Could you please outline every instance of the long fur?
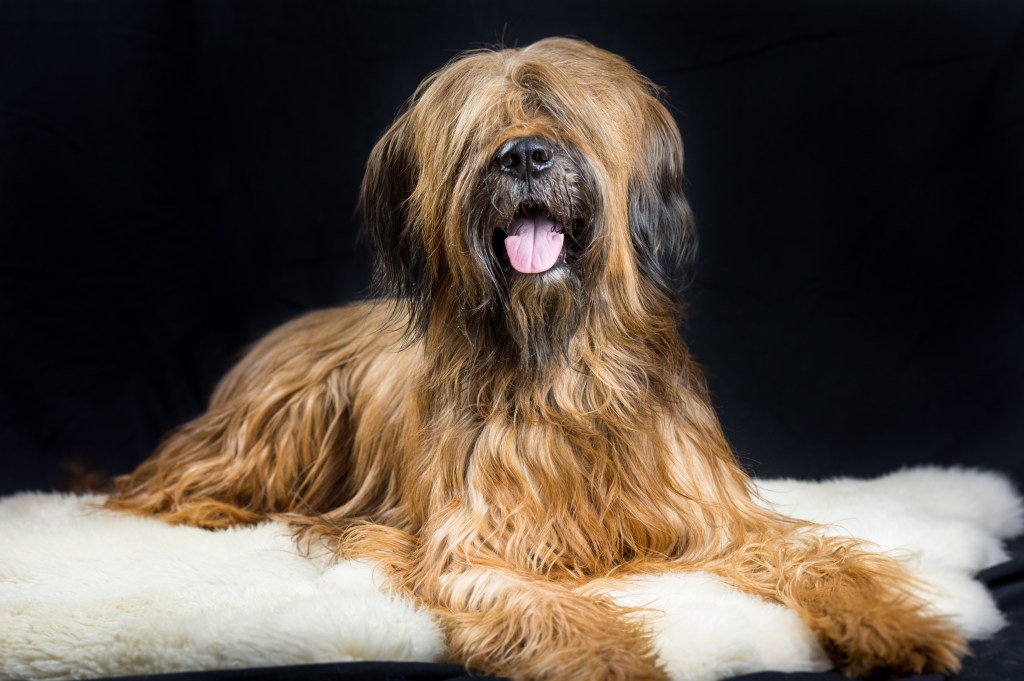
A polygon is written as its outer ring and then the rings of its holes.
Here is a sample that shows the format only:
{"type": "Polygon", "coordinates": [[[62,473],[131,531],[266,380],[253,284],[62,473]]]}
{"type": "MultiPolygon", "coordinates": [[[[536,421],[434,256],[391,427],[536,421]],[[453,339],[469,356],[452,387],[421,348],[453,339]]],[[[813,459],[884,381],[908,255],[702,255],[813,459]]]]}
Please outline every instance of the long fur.
{"type": "Polygon", "coordinates": [[[548,39],[521,49],[469,52],[428,77],[371,153],[362,190],[360,211],[378,254],[379,299],[307,315],[270,333],[221,381],[206,413],[170,434],[135,472],[118,480],[111,507],[211,529],[283,518],[306,540],[326,541],[339,555],[371,557],[388,567],[396,586],[432,609],[444,628],[453,661],[517,679],[664,678],[640,615],[595,595],[594,582],[613,575],[697,568],[714,571],[745,591],[793,607],[817,633],[837,666],[849,675],[956,670],[965,642],[946,621],[931,614],[902,566],[847,539],[822,537],[813,526],[761,509],[723,434],[699,371],[679,338],[678,272],[695,244],[690,211],[682,191],[683,151],[679,133],[656,88],[622,59],[578,40],[548,39]],[[541,208],[556,218],[566,237],[562,260],[546,273],[526,275],[513,271],[498,245],[518,211],[541,208]],[[525,183],[500,172],[494,157],[507,142],[526,135],[547,140],[556,150],[553,167],[541,178],[525,183]]]}

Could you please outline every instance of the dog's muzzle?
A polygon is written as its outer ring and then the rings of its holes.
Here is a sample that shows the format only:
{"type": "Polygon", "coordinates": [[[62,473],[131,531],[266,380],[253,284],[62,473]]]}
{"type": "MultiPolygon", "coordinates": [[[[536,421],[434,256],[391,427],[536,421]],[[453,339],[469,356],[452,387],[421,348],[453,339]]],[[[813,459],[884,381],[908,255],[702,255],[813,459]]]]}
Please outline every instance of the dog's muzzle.
{"type": "MultiPolygon", "coordinates": [[[[507,235],[504,240],[504,245],[511,267],[518,272],[525,274],[535,274],[548,271],[563,260],[564,228],[560,221],[542,204],[528,201],[518,207],[512,221],[506,228],[507,235]]],[[[507,142],[498,153],[497,160],[500,171],[518,185],[518,189],[529,195],[544,181],[545,176],[554,164],[556,151],[554,145],[540,137],[531,136],[515,138],[507,142]]]]}

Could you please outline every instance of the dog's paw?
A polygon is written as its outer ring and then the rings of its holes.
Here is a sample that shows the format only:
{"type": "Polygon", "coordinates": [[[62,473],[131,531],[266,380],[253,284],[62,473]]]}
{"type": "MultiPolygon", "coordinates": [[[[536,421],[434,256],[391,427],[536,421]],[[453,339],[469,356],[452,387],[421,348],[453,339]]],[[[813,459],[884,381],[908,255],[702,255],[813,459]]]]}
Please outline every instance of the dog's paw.
{"type": "Polygon", "coordinates": [[[944,617],[908,612],[890,612],[889,616],[879,613],[878,617],[849,622],[834,621],[820,632],[826,650],[837,668],[847,677],[879,679],[896,678],[927,673],[953,674],[959,670],[961,657],[967,652],[966,640],[944,617]]]}

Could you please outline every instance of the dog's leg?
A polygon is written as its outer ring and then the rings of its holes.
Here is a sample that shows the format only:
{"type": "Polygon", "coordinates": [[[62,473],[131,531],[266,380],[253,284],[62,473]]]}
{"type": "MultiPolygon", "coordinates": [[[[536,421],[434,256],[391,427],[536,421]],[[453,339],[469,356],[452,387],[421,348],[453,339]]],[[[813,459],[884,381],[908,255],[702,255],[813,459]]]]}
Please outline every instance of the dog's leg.
{"type": "Polygon", "coordinates": [[[822,535],[820,526],[777,514],[755,503],[752,483],[737,465],[710,405],[699,395],[688,403],[690,410],[679,439],[682,444],[676,470],[680,488],[688,491],[688,498],[699,500],[679,524],[690,541],[674,560],[679,569],[709,569],[743,590],[794,609],[815,633],[836,666],[849,676],[896,674],[901,675],[956,671],[967,644],[948,620],[929,611],[926,592],[897,560],[867,549],[858,539],[822,535]],[[685,524],[691,518],[704,518],[703,524],[685,524]]]}
{"type": "Polygon", "coordinates": [[[568,586],[549,580],[532,577],[499,567],[473,566],[441,573],[435,584],[420,589],[420,598],[430,604],[444,629],[453,661],[471,668],[523,681],[555,681],[572,679],[649,680],[668,678],[658,663],[652,640],[638,616],[601,598],[576,593],[568,586]]]}
{"type": "Polygon", "coordinates": [[[898,562],[888,557],[861,549],[854,540],[799,533],[754,543],[714,566],[714,570],[742,589],[793,608],[816,634],[835,665],[846,675],[855,677],[956,672],[966,648],[965,638],[945,618],[931,612],[919,594],[921,588],[898,562]]]}
{"type": "Polygon", "coordinates": [[[314,524],[299,528],[300,536],[323,541],[335,554],[350,559],[370,559],[385,570],[395,588],[431,610],[444,632],[450,660],[474,670],[522,681],[616,680],[661,681],[667,678],[658,661],[653,639],[645,627],[641,613],[615,605],[604,593],[604,583],[569,578],[551,579],[514,569],[490,554],[475,551],[471,560],[465,550],[454,550],[444,541],[432,547],[440,550],[434,554],[413,535],[391,527],[373,524],[352,525],[342,530],[314,524]]]}

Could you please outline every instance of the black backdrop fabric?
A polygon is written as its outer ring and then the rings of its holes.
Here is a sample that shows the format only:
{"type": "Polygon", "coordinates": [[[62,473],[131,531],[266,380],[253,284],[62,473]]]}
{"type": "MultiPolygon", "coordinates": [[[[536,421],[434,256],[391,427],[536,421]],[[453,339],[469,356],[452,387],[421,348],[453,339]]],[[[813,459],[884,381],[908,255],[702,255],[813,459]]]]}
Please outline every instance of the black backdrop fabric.
{"type": "Polygon", "coordinates": [[[363,167],[373,143],[421,78],[463,49],[499,41],[520,46],[547,35],[576,35],[624,56],[666,89],[686,142],[688,193],[699,222],[701,242],[685,335],[704,367],[728,435],[753,471],[762,475],[876,474],[913,463],[984,465],[1024,476],[1024,58],[1023,3],[1010,1],[744,2],[725,0],[621,6],[568,3],[371,3],[3,0],[0,4],[0,441],[2,492],[59,485],[61,466],[77,459],[109,473],[125,471],[148,452],[164,431],[201,411],[213,385],[247,343],[291,316],[366,295],[370,256],[357,242],[356,197],[363,167]]]}
{"type": "Polygon", "coordinates": [[[70,468],[123,473],[142,459],[166,430],[199,413],[217,380],[248,344],[289,317],[366,295],[371,256],[357,240],[356,196],[365,160],[375,140],[422,78],[463,49],[499,43],[520,46],[549,35],[574,35],[621,54],[665,89],[686,143],[687,189],[702,235],[684,334],[703,366],[728,436],[751,471],[762,476],[875,475],[914,463],[984,466],[1024,480],[1024,9],[1020,0],[883,0],[831,3],[818,0],[690,0],[617,4],[525,0],[517,3],[308,2],[144,0],[0,0],[0,493],[58,487],[70,468]]]}

